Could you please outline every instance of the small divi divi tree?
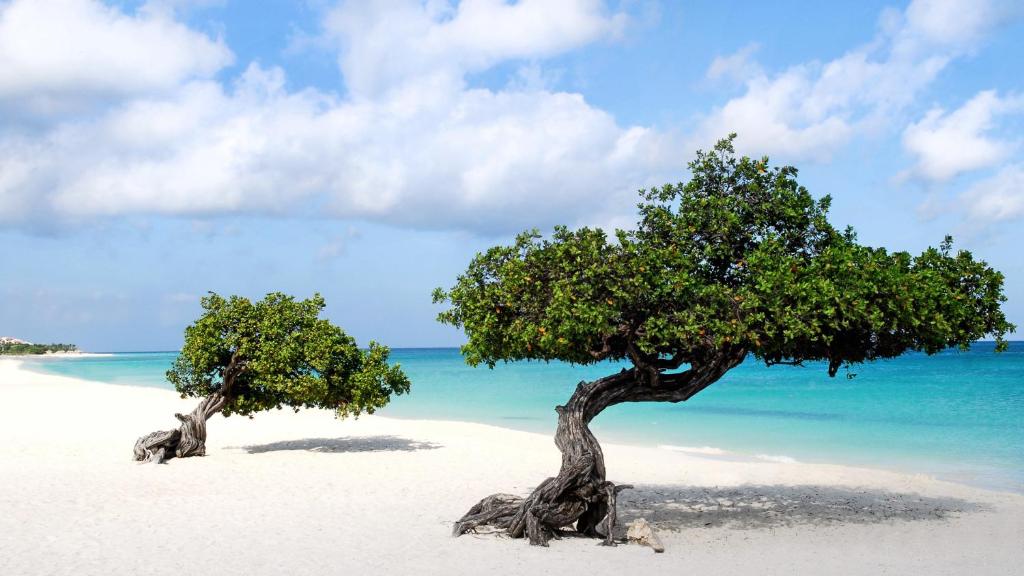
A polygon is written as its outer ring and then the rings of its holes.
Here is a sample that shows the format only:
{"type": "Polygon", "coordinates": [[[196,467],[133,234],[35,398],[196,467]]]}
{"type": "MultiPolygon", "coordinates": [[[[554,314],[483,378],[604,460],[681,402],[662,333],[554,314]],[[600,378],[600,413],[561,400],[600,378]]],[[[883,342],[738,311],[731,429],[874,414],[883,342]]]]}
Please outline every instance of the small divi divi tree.
{"type": "Polygon", "coordinates": [[[389,349],[372,341],[364,351],[342,329],[319,317],[325,302],[320,295],[300,301],[280,293],[269,294],[259,303],[235,295],[227,299],[212,293],[200,300],[205,313],[186,329],[184,345],[167,377],[182,397],[201,397],[199,404],[189,415],[175,414],[180,423],[178,429],[154,432],[139,439],[134,448],[135,460],[160,462],[171,457],[201,456],[205,454],[206,421],[215,414],[250,416],[257,412],[287,406],[297,411],[301,408],[325,408],[335,410],[339,417],[369,413],[387,404],[392,394],[401,394],[409,391],[409,381],[398,365],[388,365],[389,349]]]}
{"type": "Polygon", "coordinates": [[[548,240],[535,231],[520,234],[512,245],[494,247],[476,256],[450,290],[435,290],[434,301],[451,305],[439,315],[440,322],[463,328],[469,339],[461,350],[470,365],[520,360],[558,360],[578,364],[625,361],[630,367],[592,382],[580,382],[567,404],[559,407],[555,443],[563,455],[559,473],[542,481],[526,499],[497,493],[482,500],[454,525],[455,536],[489,524],[540,545],[572,523],[580,533],[612,540],[617,486],[607,481],[602,450],[587,424],[607,407],[626,402],[679,402],[688,400],[750,356],[768,365],[821,362],[831,377],[843,366],[914,351],[933,353],[955,346],[964,349],[984,335],[994,335],[999,350],[1005,348],[1004,335],[1013,329],[1001,311],[1003,276],[965,251],[952,252],[950,238],[916,256],[859,245],[852,230],[836,231],[826,219],[830,198],[815,199],[799,184],[793,167],[769,167],[766,159],[736,158],[732,135],[690,162],[691,179],[686,183],[642,191],[636,230],[617,231],[612,242],[601,229],[558,227],[548,240]]]}

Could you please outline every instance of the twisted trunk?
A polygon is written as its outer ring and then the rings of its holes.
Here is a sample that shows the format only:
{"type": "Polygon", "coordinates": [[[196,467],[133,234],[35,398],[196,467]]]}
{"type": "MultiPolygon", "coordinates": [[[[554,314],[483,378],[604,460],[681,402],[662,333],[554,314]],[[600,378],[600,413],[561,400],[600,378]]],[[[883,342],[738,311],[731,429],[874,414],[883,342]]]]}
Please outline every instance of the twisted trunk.
{"type": "Polygon", "coordinates": [[[134,460],[139,461],[148,461],[160,463],[173,457],[205,456],[206,423],[209,418],[221,411],[232,398],[238,379],[246,370],[246,362],[237,349],[232,354],[223,371],[223,382],[219,389],[205,397],[189,415],[174,414],[181,423],[177,430],[157,431],[137,439],[134,448],[134,460]]]}
{"type": "Polygon", "coordinates": [[[176,412],[175,417],[182,423],[176,430],[156,431],[138,439],[134,447],[134,460],[139,461],[148,461],[160,463],[172,457],[205,456],[206,426],[207,420],[222,409],[227,402],[227,397],[218,392],[205,397],[193,411],[185,416],[176,412]]]}
{"type": "Polygon", "coordinates": [[[527,537],[531,544],[546,546],[551,537],[558,537],[560,530],[575,523],[576,531],[587,536],[603,536],[605,545],[614,545],[613,529],[616,519],[616,495],[631,486],[607,482],[603,453],[597,440],[589,428],[589,422],[607,407],[624,402],[660,401],[677,402],[684,401],[717,380],[727,371],[743,361],[745,350],[725,350],[706,363],[677,374],[665,374],[655,371],[653,378],[645,367],[631,369],[591,382],[580,382],[567,404],[556,408],[559,416],[555,442],[562,454],[562,464],[557,476],[545,479],[526,499],[502,493],[488,496],[471,508],[453,527],[453,535],[458,536],[485,525],[503,528],[513,537],[527,537]]]}

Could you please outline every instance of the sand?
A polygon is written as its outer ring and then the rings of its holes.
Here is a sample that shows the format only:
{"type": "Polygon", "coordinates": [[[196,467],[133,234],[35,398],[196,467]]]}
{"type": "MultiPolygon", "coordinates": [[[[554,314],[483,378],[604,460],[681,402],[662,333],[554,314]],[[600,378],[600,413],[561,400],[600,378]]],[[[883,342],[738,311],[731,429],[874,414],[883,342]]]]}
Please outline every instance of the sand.
{"type": "Polygon", "coordinates": [[[740,460],[648,447],[606,445],[609,480],[637,485],[620,496],[622,524],[643,516],[657,528],[667,550],[663,555],[636,544],[605,548],[588,539],[565,538],[544,549],[492,534],[450,538],[451,522],[480,498],[494,492],[524,493],[558,468],[559,456],[549,437],[477,424],[365,417],[341,422],[325,411],[274,412],[251,419],[214,417],[209,426],[208,457],[173,460],[166,465],[136,464],[130,458],[133,441],[146,432],[174,427],[173,413],[191,410],[196,400],[183,400],[167,390],[100,384],[25,371],[17,360],[0,359],[0,574],[7,576],[41,574],[107,575],[174,574],[474,574],[767,574],[1019,574],[1024,568],[1024,496],[985,491],[925,477],[831,465],[740,460]]]}

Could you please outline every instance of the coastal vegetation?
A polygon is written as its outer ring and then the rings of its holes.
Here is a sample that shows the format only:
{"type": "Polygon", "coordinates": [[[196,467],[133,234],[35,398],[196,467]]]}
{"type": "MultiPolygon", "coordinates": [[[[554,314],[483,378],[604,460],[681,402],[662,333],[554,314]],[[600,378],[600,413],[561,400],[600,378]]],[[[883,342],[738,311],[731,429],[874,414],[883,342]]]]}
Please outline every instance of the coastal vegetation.
{"type": "Polygon", "coordinates": [[[858,363],[919,351],[932,354],[954,346],[963,349],[986,335],[994,337],[997,351],[1005,350],[1004,336],[1015,328],[1003,316],[1003,275],[964,250],[954,251],[950,237],[917,255],[861,245],[852,229],[838,230],[828,222],[829,196],[816,200],[798,181],[795,167],[770,167],[767,158],[736,157],[732,136],[695,155],[687,182],[640,191],[638,227],[609,236],[602,229],[557,227],[547,239],[534,230],[518,235],[511,245],[493,247],[475,257],[451,289],[436,289],[433,301],[450,305],[438,315],[442,323],[462,328],[469,337],[461,352],[470,365],[522,360],[559,360],[583,365],[624,360],[630,367],[591,382],[580,382],[566,404],[559,407],[555,443],[563,455],[559,474],[544,480],[526,498],[500,493],[481,499],[452,528],[456,536],[489,524],[542,546],[568,526],[612,545],[618,492],[629,487],[607,481],[603,453],[588,424],[606,408],[626,402],[684,402],[749,358],[771,365],[819,365],[831,376],[858,363]]]}
{"type": "Polygon", "coordinates": [[[135,460],[161,462],[172,457],[201,456],[205,454],[206,421],[215,414],[251,416],[258,412],[287,406],[297,411],[301,408],[325,408],[335,410],[339,417],[370,413],[387,404],[392,394],[403,394],[409,390],[409,381],[399,366],[388,364],[389,349],[371,341],[367,349],[360,349],[354,339],[337,326],[318,316],[326,304],[320,295],[301,301],[280,293],[271,293],[257,303],[236,295],[227,298],[211,293],[200,300],[204,313],[185,330],[184,346],[167,377],[181,396],[202,398],[199,404],[189,415],[175,414],[181,425],[176,429],[154,432],[138,439],[134,451],[135,460]]]}
{"type": "Polygon", "coordinates": [[[0,342],[0,355],[39,355],[51,353],[59,353],[78,352],[77,346],[72,344],[38,344],[21,341],[13,339],[2,339],[0,342]]]}

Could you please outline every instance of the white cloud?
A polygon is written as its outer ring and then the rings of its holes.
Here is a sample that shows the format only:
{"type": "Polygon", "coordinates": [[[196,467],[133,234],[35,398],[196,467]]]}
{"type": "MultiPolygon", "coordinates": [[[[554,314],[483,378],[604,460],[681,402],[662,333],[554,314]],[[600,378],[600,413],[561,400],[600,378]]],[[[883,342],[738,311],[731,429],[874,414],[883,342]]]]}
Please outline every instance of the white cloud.
{"type": "Polygon", "coordinates": [[[1020,13],[1022,7],[1014,0],[991,0],[980,2],[961,0],[915,0],[906,10],[907,19],[911,28],[910,32],[926,39],[930,42],[949,45],[958,45],[969,48],[976,44],[986,32],[1020,13]]]}
{"type": "Polygon", "coordinates": [[[748,75],[745,92],[716,109],[704,119],[696,138],[703,144],[729,132],[739,132],[739,147],[751,153],[783,154],[787,159],[804,158],[825,159],[854,135],[884,126],[893,114],[902,110],[941,72],[952,59],[969,52],[986,33],[1011,15],[995,0],[914,0],[903,13],[888,11],[882,15],[879,34],[872,41],[828,62],[800,64],[773,76],[759,71],[743,51],[725,60],[716,60],[708,75],[722,74],[740,68],[748,75]]]}
{"type": "Polygon", "coordinates": [[[469,89],[463,75],[507,59],[532,58],[563,51],[616,31],[620,17],[606,14],[596,2],[545,3],[544,19],[538,3],[465,2],[457,11],[439,12],[428,3],[351,4],[332,12],[329,22],[354,18],[363,23],[345,32],[350,43],[341,66],[356,94],[346,98],[313,90],[287,91],[283,71],[252,65],[229,87],[203,77],[188,79],[172,90],[129,96],[101,113],[56,123],[43,134],[0,136],[0,207],[7,224],[79,221],[130,214],[158,214],[190,217],[234,213],[280,214],[371,219],[407,226],[504,232],[553,223],[604,220],[630,204],[636,189],[669,164],[677,168],[680,155],[665,136],[643,127],[620,127],[611,115],[588,104],[581,95],[549,91],[542,82],[513,82],[503,90],[469,89]],[[404,63],[397,61],[411,43],[427,42],[404,63]],[[392,64],[377,72],[344,62],[392,64]],[[386,31],[415,29],[415,37],[385,35],[386,31]],[[479,26],[491,27],[491,34],[480,34],[479,26]]]}
{"type": "Polygon", "coordinates": [[[1001,98],[993,91],[984,91],[979,93],[957,110],[948,113],[940,108],[933,108],[918,122],[907,127],[903,134],[903,146],[918,158],[917,163],[908,173],[932,181],[945,181],[963,172],[995,166],[1007,158],[1015,147],[1014,143],[994,138],[988,134],[995,126],[995,121],[1002,115],[1024,111],[1024,97],[1013,95],[1001,98]]]}
{"type": "Polygon", "coordinates": [[[466,73],[482,71],[505,60],[549,57],[599,39],[618,36],[626,22],[625,14],[609,14],[600,0],[521,0],[512,4],[501,0],[464,0],[457,5],[437,0],[422,2],[406,0],[389,0],[374,2],[345,1],[330,13],[325,22],[326,33],[340,44],[342,51],[339,62],[350,92],[358,97],[370,97],[411,82],[424,83],[422,78],[433,77],[425,83],[460,82],[466,73]]]}
{"type": "MultiPolygon", "coordinates": [[[[436,1],[348,2],[328,11],[325,37],[336,44],[348,94],[287,89],[283,71],[253,64],[227,84],[211,77],[232,58],[226,46],[175,21],[172,0],[130,14],[89,0],[16,1],[0,5],[0,26],[37,21],[42,29],[74,39],[65,49],[44,45],[42,57],[18,43],[38,42],[27,35],[0,36],[0,61],[38,69],[30,79],[0,70],[0,105],[32,113],[47,102],[79,105],[83,95],[103,98],[104,106],[46,118],[29,129],[0,130],[0,226],[39,227],[139,214],[198,218],[232,213],[366,219],[418,228],[458,228],[494,234],[556,223],[623,223],[623,208],[632,206],[636,188],[673,179],[693,144],[646,126],[624,126],[580,95],[553,90],[538,61],[619,34],[627,18],[592,0],[539,1],[468,0],[457,5],[436,1]],[[510,61],[521,74],[497,91],[470,87],[467,76],[510,61]],[[36,6],[59,2],[77,22],[46,22],[36,6]]],[[[800,65],[769,77],[742,53],[713,67],[712,74],[745,76],[746,93],[717,109],[702,126],[698,138],[714,138],[738,129],[744,146],[794,155],[825,156],[876,116],[901,107],[979,32],[942,42],[935,22],[924,27],[910,10],[888,18],[877,40],[829,63],[800,65]]]]}
{"type": "Polygon", "coordinates": [[[175,21],[162,12],[141,11],[136,15],[130,15],[92,0],[15,0],[0,4],[0,105],[14,101],[20,112],[49,113],[75,110],[84,101],[98,97],[133,95],[174,88],[187,79],[209,77],[231,62],[232,55],[223,43],[198,33],[175,21]]]}
{"type": "Polygon", "coordinates": [[[609,204],[608,194],[630,195],[662,157],[654,148],[659,136],[643,128],[621,129],[611,116],[590,106],[579,95],[547,92],[435,91],[437,98],[417,99],[402,91],[376,102],[346,102],[315,92],[287,93],[280,72],[253,66],[231,93],[210,82],[190,84],[171,100],[135,101],[91,123],[67,127],[52,136],[48,154],[36,158],[36,174],[66,174],[51,199],[53,208],[66,218],[129,213],[210,214],[231,212],[288,213],[376,219],[421,227],[459,226],[483,230],[511,230],[551,218],[591,215],[609,204]]]}
{"type": "Polygon", "coordinates": [[[794,67],[781,74],[771,78],[761,74],[747,81],[745,94],[729,101],[706,118],[698,130],[696,137],[705,143],[733,131],[739,133],[739,145],[744,152],[781,154],[789,158],[802,157],[824,158],[839,144],[846,141],[852,132],[848,119],[841,115],[813,114],[807,107],[815,83],[806,67],[794,67]]]}
{"type": "Polygon", "coordinates": [[[996,223],[1020,219],[1024,216],[1024,164],[1019,163],[1005,167],[992,176],[974,184],[970,189],[959,197],[959,204],[968,221],[978,224],[996,223]]]}

